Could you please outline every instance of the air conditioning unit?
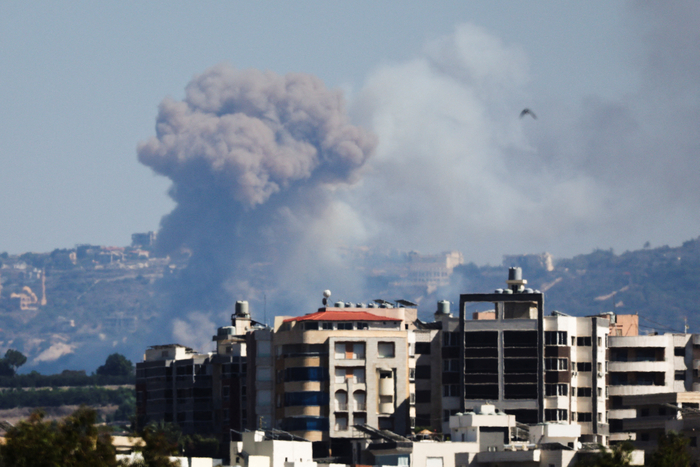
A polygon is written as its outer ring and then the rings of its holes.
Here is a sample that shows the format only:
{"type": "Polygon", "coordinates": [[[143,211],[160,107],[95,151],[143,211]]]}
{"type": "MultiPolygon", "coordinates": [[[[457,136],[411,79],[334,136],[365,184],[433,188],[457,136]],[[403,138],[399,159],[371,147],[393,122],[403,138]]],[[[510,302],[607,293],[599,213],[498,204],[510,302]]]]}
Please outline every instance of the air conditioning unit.
{"type": "Polygon", "coordinates": [[[598,377],[603,377],[603,373],[599,372],[598,373],[598,377]]]}

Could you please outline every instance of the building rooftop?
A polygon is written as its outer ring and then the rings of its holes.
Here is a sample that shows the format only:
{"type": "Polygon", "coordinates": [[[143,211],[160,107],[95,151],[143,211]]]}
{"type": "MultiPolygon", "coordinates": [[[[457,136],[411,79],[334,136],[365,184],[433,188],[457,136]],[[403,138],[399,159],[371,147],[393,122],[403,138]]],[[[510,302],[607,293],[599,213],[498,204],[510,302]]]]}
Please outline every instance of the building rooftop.
{"type": "Polygon", "coordinates": [[[306,321],[400,321],[402,319],[383,316],[379,316],[365,311],[338,311],[325,309],[324,310],[302,316],[285,319],[283,322],[306,321]]]}

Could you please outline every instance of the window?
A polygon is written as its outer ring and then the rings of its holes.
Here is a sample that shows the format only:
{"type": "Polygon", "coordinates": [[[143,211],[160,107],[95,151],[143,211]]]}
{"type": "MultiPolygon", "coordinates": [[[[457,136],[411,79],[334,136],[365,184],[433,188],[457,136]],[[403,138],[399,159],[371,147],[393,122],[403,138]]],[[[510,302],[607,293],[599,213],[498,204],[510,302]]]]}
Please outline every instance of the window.
{"type": "Polygon", "coordinates": [[[642,417],[648,417],[649,415],[649,410],[648,408],[644,408],[640,410],[639,411],[639,416],[642,417]]]}
{"type": "Polygon", "coordinates": [[[567,410],[563,409],[545,409],[545,421],[567,421],[567,410]]]}
{"type": "Polygon", "coordinates": [[[331,322],[323,322],[322,325],[322,329],[325,330],[333,330],[333,323],[331,322]]]}
{"type": "Polygon", "coordinates": [[[416,397],[415,393],[410,393],[409,397],[409,401],[412,406],[413,404],[414,406],[416,397]]]}
{"type": "Polygon", "coordinates": [[[545,387],[546,396],[568,396],[568,386],[565,384],[546,384],[545,387]]]}
{"type": "Polygon", "coordinates": [[[577,337],[576,344],[578,346],[590,346],[592,345],[592,341],[590,336],[586,337],[577,337]]]}
{"type": "Polygon", "coordinates": [[[223,400],[227,400],[229,399],[230,391],[230,386],[226,385],[228,386],[223,386],[222,392],[222,396],[223,400]]]}
{"type": "Polygon", "coordinates": [[[335,342],[335,359],[365,359],[365,344],[361,342],[335,342]]]}
{"type": "Polygon", "coordinates": [[[347,416],[343,416],[341,417],[336,417],[336,421],[335,428],[336,431],[347,431],[348,429],[348,420],[347,416]]]}
{"type": "Polygon", "coordinates": [[[421,391],[416,391],[416,403],[430,403],[431,401],[431,391],[429,390],[423,390],[421,391]]]}
{"type": "Polygon", "coordinates": [[[685,348],[683,347],[675,347],[674,350],[674,356],[679,357],[684,357],[685,355],[685,348]]]}
{"type": "Polygon", "coordinates": [[[431,377],[431,366],[424,365],[416,366],[416,370],[415,375],[416,379],[430,379],[431,377]]]}
{"type": "Polygon", "coordinates": [[[545,370],[568,370],[568,360],[561,358],[545,358],[545,370]]]}
{"type": "Polygon", "coordinates": [[[577,388],[577,397],[591,397],[592,392],[590,387],[581,387],[577,388]]]}
{"type": "Polygon", "coordinates": [[[591,362],[577,362],[577,371],[582,372],[590,372],[591,370],[591,362]]]}
{"type": "Polygon", "coordinates": [[[650,437],[649,433],[641,433],[641,441],[648,442],[650,438],[650,437]]]}
{"type": "Polygon", "coordinates": [[[597,343],[598,347],[602,347],[602,338],[600,337],[597,338],[597,343]]]}
{"type": "Polygon", "coordinates": [[[360,330],[365,330],[369,328],[368,323],[366,322],[358,322],[357,325],[357,329],[360,330]]]}
{"type": "Polygon", "coordinates": [[[308,321],[304,323],[304,329],[307,330],[318,330],[319,328],[319,323],[316,321],[308,321]]]}
{"type": "Polygon", "coordinates": [[[454,359],[451,359],[447,360],[443,360],[443,372],[459,372],[460,370],[459,364],[459,360],[454,359]]]}
{"type": "Polygon", "coordinates": [[[427,355],[431,354],[431,344],[428,342],[417,342],[415,345],[415,353],[423,355],[427,355]]]}
{"type": "Polygon", "coordinates": [[[603,393],[602,388],[598,387],[597,389],[597,393],[598,397],[602,397],[603,395],[603,393]]]}
{"type": "Polygon", "coordinates": [[[591,422],[592,420],[592,413],[580,412],[579,411],[577,415],[579,423],[580,422],[591,422]]]}
{"type": "Polygon", "coordinates": [[[353,330],[353,323],[351,322],[338,322],[337,325],[337,329],[340,330],[353,330]]]}
{"type": "Polygon", "coordinates": [[[416,372],[415,368],[409,368],[409,379],[410,381],[414,381],[416,377],[416,372]]]}
{"type": "Polygon", "coordinates": [[[443,396],[446,397],[454,397],[459,396],[459,386],[457,385],[444,385],[443,388],[443,396]]]}
{"type": "Polygon", "coordinates": [[[551,346],[558,345],[565,346],[567,342],[567,333],[564,331],[546,331],[545,334],[545,345],[553,345],[551,346]]]}
{"type": "Polygon", "coordinates": [[[675,373],[675,380],[678,381],[685,381],[685,370],[676,370],[675,373]]]}
{"type": "Polygon", "coordinates": [[[693,436],[694,437],[690,437],[690,441],[689,445],[692,447],[697,447],[697,437],[693,436]]]}
{"type": "Polygon", "coordinates": [[[378,342],[378,358],[395,358],[395,344],[392,342],[378,342]]]}

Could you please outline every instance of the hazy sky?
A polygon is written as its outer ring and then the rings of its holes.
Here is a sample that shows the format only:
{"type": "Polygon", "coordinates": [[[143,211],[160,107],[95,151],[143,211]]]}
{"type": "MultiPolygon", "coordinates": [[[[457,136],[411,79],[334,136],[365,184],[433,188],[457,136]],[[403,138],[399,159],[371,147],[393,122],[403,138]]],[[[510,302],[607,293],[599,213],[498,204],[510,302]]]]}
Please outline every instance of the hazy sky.
{"type": "Polygon", "coordinates": [[[550,251],[559,257],[589,252],[594,248],[637,249],[647,240],[654,245],[675,244],[698,235],[699,112],[698,3],[630,3],[605,1],[359,2],[4,2],[0,4],[0,252],[48,251],[81,243],[128,245],[131,233],[158,229],[160,218],[175,207],[166,192],[171,182],[137,161],[136,145],[154,136],[158,106],[167,95],[181,101],[192,78],[223,62],[234,68],[307,73],[319,77],[327,87],[344,89],[352,121],[376,133],[379,143],[359,185],[337,194],[335,210],[337,222],[363,221],[344,241],[432,252],[453,248],[463,250],[468,261],[498,263],[502,254],[550,251]],[[538,120],[517,118],[523,107],[533,108],[538,120]]]}

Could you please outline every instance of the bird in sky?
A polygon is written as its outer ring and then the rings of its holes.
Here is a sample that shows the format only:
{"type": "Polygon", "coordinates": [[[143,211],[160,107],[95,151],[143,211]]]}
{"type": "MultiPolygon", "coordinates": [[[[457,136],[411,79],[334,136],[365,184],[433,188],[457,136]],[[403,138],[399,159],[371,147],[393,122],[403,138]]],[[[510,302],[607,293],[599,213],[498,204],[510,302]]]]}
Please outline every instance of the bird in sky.
{"type": "Polygon", "coordinates": [[[534,112],[529,109],[530,108],[526,108],[522,110],[520,114],[520,116],[521,120],[524,116],[530,114],[533,119],[537,119],[537,117],[534,112]]]}

